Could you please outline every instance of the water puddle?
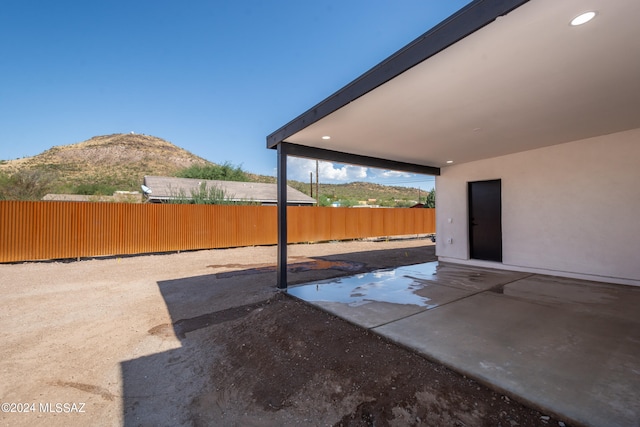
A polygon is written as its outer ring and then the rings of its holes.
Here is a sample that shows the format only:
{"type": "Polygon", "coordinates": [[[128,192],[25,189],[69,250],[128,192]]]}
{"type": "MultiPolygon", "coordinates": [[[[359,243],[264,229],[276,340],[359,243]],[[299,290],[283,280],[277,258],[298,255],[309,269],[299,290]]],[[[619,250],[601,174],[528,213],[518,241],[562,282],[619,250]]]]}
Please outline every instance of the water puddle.
{"type": "MultiPolygon", "coordinates": [[[[402,269],[383,270],[351,276],[316,282],[305,285],[290,288],[288,292],[297,297],[310,302],[337,302],[346,304],[352,307],[356,307],[375,302],[382,302],[396,304],[404,304],[430,308],[437,306],[437,304],[430,304],[431,299],[415,293],[428,286],[408,274],[421,274],[413,270],[408,272],[409,268],[402,269]]],[[[423,274],[428,269],[424,268],[423,274]]]]}

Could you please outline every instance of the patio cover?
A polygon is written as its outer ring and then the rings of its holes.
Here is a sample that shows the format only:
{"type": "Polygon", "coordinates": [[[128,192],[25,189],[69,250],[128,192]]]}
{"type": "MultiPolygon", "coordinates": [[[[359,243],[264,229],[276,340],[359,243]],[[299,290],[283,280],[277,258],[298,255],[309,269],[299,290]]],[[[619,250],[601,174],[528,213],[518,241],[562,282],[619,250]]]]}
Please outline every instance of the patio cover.
{"type": "MultiPolygon", "coordinates": [[[[458,164],[634,129],[640,126],[640,27],[637,23],[640,7],[638,0],[563,0],[476,0],[343,88],[267,137],[267,148],[278,149],[279,200],[285,201],[286,157],[290,155],[438,175],[440,169],[450,164],[458,164]],[[569,25],[573,18],[588,10],[596,11],[596,18],[582,26],[569,25]]],[[[286,287],[286,203],[279,203],[279,226],[278,287],[286,287]]]]}

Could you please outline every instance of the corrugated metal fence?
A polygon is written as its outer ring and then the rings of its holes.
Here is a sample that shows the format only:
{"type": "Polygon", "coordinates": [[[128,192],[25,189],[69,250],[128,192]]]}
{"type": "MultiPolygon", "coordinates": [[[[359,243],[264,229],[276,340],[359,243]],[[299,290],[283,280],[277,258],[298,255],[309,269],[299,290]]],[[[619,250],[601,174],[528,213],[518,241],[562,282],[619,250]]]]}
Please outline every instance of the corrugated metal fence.
{"type": "MultiPolygon", "coordinates": [[[[0,201],[0,262],[7,262],[132,254],[277,244],[277,212],[274,206],[252,206],[94,203],[88,202],[38,202],[0,201]]],[[[435,232],[435,209],[386,208],[376,209],[288,207],[288,241],[292,243],[431,233],[435,232]]]]}

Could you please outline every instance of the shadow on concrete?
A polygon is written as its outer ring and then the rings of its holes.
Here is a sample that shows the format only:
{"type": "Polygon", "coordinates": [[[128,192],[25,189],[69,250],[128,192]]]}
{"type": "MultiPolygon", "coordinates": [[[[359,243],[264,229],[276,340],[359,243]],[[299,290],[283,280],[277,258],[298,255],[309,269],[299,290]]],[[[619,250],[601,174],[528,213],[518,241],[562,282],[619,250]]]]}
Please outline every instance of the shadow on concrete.
{"type": "MultiPolygon", "coordinates": [[[[276,281],[275,265],[238,264],[210,267],[214,270],[226,269],[211,274],[157,282],[171,319],[171,324],[157,325],[148,330],[152,344],[141,345],[139,357],[121,363],[124,426],[190,425],[197,422],[190,407],[194,399],[210,387],[210,375],[222,361],[219,346],[206,330],[210,327],[239,319],[266,304],[278,292],[275,287],[276,281]]],[[[289,270],[289,283],[294,284],[349,275],[376,270],[435,261],[435,246],[429,245],[420,247],[347,253],[313,258],[299,257],[290,259],[289,270]]]]}
{"type": "Polygon", "coordinates": [[[541,411],[577,425],[594,426],[640,426],[640,288],[636,287],[496,269],[489,269],[434,262],[388,270],[384,275],[377,272],[336,279],[311,282],[292,288],[289,293],[337,316],[374,332],[390,340],[541,411]]]}

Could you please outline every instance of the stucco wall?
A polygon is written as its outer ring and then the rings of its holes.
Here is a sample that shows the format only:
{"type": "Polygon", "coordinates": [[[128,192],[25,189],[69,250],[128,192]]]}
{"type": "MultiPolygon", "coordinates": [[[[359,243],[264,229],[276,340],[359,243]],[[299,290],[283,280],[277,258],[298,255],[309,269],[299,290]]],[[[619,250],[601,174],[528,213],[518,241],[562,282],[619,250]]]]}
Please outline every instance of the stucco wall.
{"type": "Polygon", "coordinates": [[[437,254],[441,260],[491,266],[490,263],[469,260],[467,209],[467,182],[494,179],[502,179],[503,264],[493,266],[631,284],[640,285],[640,128],[630,131],[464,164],[443,168],[440,176],[436,178],[437,198],[437,254]]]}

